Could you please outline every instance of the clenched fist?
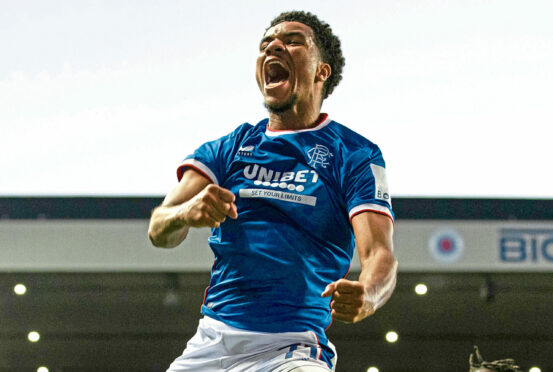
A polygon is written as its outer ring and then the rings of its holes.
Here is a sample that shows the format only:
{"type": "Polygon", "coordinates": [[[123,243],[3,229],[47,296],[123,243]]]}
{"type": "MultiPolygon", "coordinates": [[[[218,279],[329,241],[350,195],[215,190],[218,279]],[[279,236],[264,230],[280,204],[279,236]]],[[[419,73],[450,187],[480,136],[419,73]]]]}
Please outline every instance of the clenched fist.
{"type": "Polygon", "coordinates": [[[235,203],[234,205],[235,198],[234,194],[229,190],[213,184],[208,184],[201,192],[185,203],[181,211],[181,217],[188,226],[197,227],[203,227],[208,226],[216,229],[221,223],[225,221],[227,216],[233,219],[237,219],[237,211],[235,203]]]}
{"type": "Polygon", "coordinates": [[[332,296],[331,306],[333,319],[351,323],[357,322],[375,313],[374,304],[370,299],[362,283],[358,281],[352,281],[345,279],[341,279],[328,285],[320,296],[325,297],[332,296]]]}

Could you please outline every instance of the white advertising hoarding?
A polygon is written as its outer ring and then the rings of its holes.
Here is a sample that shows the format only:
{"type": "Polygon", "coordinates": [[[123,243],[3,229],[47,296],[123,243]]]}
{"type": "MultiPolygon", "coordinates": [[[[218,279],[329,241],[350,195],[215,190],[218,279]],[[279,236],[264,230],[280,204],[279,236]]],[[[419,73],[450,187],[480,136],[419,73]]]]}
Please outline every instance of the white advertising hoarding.
{"type": "MultiPolygon", "coordinates": [[[[213,256],[207,243],[210,229],[192,229],[186,241],[175,249],[159,249],[152,246],[147,237],[148,220],[2,220],[0,224],[0,272],[111,272],[208,271],[213,263],[213,256]]],[[[407,272],[553,272],[553,223],[525,221],[429,221],[399,220],[395,224],[394,247],[400,271],[407,272]]],[[[360,271],[359,261],[355,255],[350,271],[360,271]]]]}

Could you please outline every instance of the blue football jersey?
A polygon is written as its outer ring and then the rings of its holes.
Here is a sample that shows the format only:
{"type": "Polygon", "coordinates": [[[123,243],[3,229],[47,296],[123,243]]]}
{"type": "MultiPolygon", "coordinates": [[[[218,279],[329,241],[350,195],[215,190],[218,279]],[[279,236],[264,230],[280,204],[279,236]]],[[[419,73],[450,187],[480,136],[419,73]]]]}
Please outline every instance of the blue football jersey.
{"type": "Polygon", "coordinates": [[[385,165],[380,149],[373,143],[323,114],[317,126],[311,129],[275,131],[269,130],[267,118],[254,126],[245,123],[228,135],[203,145],[185,159],[177,171],[179,181],[185,170],[193,168],[215,183],[235,193],[238,216],[236,220],[228,219],[212,232],[208,242],[215,256],[210,284],[206,291],[201,313],[238,328],[266,332],[286,332],[315,331],[324,352],[321,358],[329,364],[333,354],[327,343],[325,330],[331,324],[330,299],[320,296],[328,284],[347,275],[354,252],[354,235],[350,220],[355,214],[365,211],[381,213],[394,218],[385,173],[385,165]]]}

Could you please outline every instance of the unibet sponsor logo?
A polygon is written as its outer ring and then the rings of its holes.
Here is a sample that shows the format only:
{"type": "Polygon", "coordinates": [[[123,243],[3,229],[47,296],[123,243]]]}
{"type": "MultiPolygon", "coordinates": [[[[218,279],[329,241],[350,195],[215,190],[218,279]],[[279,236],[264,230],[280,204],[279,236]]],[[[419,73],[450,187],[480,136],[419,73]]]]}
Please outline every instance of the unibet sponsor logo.
{"type": "Polygon", "coordinates": [[[303,184],[310,183],[317,183],[319,176],[314,170],[302,170],[295,172],[285,172],[275,171],[254,163],[253,165],[249,165],[244,168],[244,175],[247,179],[254,180],[254,184],[277,188],[286,189],[300,192],[304,191],[305,187],[303,184]]]}
{"type": "Polygon", "coordinates": [[[240,189],[239,192],[240,197],[245,198],[262,198],[275,199],[287,202],[312,206],[315,206],[317,202],[317,198],[313,196],[309,195],[305,195],[275,190],[265,189],[240,189]]]}

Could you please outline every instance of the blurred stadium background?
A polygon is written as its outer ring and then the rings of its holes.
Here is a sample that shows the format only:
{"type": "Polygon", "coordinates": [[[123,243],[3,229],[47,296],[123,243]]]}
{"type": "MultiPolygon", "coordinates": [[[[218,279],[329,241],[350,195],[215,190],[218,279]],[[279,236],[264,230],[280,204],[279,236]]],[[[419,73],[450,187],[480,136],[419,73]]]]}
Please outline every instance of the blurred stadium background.
{"type": "MultiPolygon", "coordinates": [[[[9,197],[0,199],[0,294],[0,371],[37,371],[42,365],[50,371],[164,371],[195,331],[212,261],[205,239],[208,230],[194,231],[185,244],[173,250],[157,250],[149,245],[146,234],[149,212],[162,198],[112,197],[9,197]],[[28,341],[29,333],[35,331],[41,336],[37,342],[28,341]],[[25,294],[15,294],[17,284],[25,285],[25,294]]],[[[395,245],[400,267],[397,289],[388,304],[373,316],[354,326],[335,322],[327,332],[339,351],[338,371],[365,371],[372,366],[383,372],[418,371],[466,371],[472,345],[478,345],[487,360],[513,357],[526,371],[536,366],[543,371],[553,371],[553,345],[553,282],[551,272],[553,261],[553,201],[542,200],[398,198],[394,202],[398,217],[395,228],[395,245]],[[390,344],[385,337],[389,331],[397,332],[398,340],[390,344]],[[420,283],[426,286],[426,294],[417,294],[415,290],[420,283]]],[[[351,276],[358,274],[358,262],[353,263],[351,276]]]]}

